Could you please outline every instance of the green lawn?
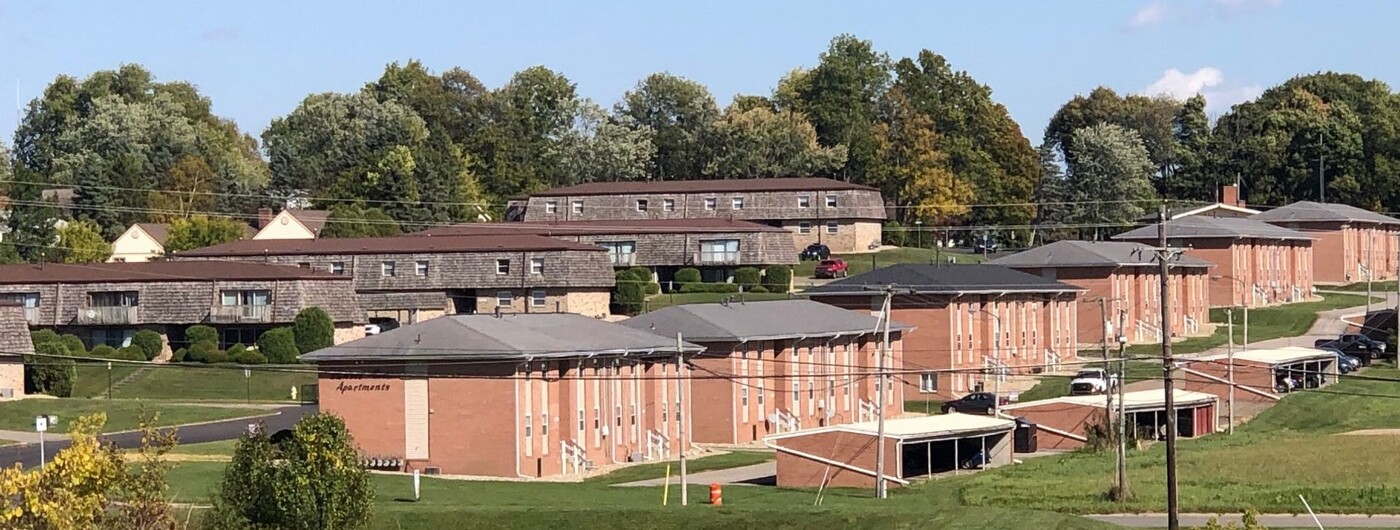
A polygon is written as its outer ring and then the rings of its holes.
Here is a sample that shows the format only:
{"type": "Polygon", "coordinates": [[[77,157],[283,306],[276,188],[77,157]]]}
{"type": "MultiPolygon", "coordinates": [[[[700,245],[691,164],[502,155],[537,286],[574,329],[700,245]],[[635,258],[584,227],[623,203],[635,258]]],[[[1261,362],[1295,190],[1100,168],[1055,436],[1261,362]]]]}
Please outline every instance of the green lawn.
{"type": "Polygon", "coordinates": [[[940,408],[944,401],[943,399],[922,399],[920,400],[906,400],[904,403],[904,412],[910,412],[928,414],[936,414],[940,413],[940,408]]]}
{"type": "Polygon", "coordinates": [[[172,454],[191,455],[226,455],[231,456],[237,443],[237,440],[225,440],[220,441],[191,444],[179,444],[172,450],[172,454]]]}
{"type": "MultiPolygon", "coordinates": [[[[1318,301],[1259,308],[1250,310],[1249,338],[1251,342],[1303,335],[1313,326],[1318,312],[1366,305],[1365,295],[1347,295],[1331,294],[1318,301]]],[[[1174,353],[1182,354],[1197,353],[1226,344],[1228,338],[1226,310],[1222,308],[1210,309],[1210,322],[1220,324],[1211,336],[1186,339],[1173,344],[1174,353]]],[[[1128,353],[1135,355],[1160,356],[1160,345],[1143,344],[1128,347],[1128,353]]],[[[1234,332],[1236,344],[1243,344],[1243,311],[1237,308],[1234,312],[1234,332]]]]}
{"type": "MultiPolygon", "coordinates": [[[[1366,282],[1359,282],[1340,286],[1329,287],[1319,286],[1318,290],[1325,290],[1359,292],[1364,293],[1367,289],[1366,282]]],[[[1396,292],[1396,281],[1392,280],[1386,281],[1373,281],[1371,284],[1371,289],[1373,293],[1392,292],[1396,292]]]]}
{"type": "Polygon", "coordinates": [[[109,381],[114,384],[120,381],[136,370],[135,366],[113,362],[109,371],[107,363],[80,363],[76,366],[77,374],[77,379],[74,385],[72,396],[81,398],[92,397],[106,397],[109,381]]]}
{"type": "MultiPolygon", "coordinates": [[[[1369,428],[1393,428],[1400,425],[1400,411],[1388,397],[1400,397],[1394,380],[1400,377],[1400,371],[1389,368],[1374,368],[1363,374],[1387,380],[1347,379],[1322,391],[1292,394],[1245,426],[1238,427],[1234,436],[1215,435],[1180,442],[1178,481],[1183,512],[1236,512],[1251,506],[1265,512],[1297,513],[1304,511],[1296,496],[1303,493],[1315,511],[1331,513],[1400,513],[1400,436],[1335,436],[1338,432],[1369,428]]],[[[958,493],[965,504],[1043,509],[1081,513],[1105,513],[1123,511],[1162,511],[1164,499],[1164,449],[1160,443],[1129,455],[1129,483],[1138,500],[1121,506],[1104,499],[1113,476],[1113,453],[1074,453],[1066,456],[1029,459],[1024,464],[971,476],[958,493]]]]}
{"type": "Polygon", "coordinates": [[[646,301],[644,312],[651,311],[674,305],[709,303],[717,303],[729,298],[736,302],[741,300],[750,301],[783,300],[794,298],[794,295],[777,293],[733,293],[729,294],[719,293],[675,293],[673,294],[661,294],[653,296],[646,301]]]}
{"type": "MultiPolygon", "coordinates": [[[[692,459],[687,462],[687,471],[691,473],[747,466],[774,460],[774,453],[763,451],[735,451],[733,452],[692,459]]],[[[680,472],[675,462],[667,463],[645,464],[623,468],[607,474],[589,478],[587,482],[603,484],[619,484],[666,477],[666,468],[670,466],[670,473],[674,477],[680,472]]]]}
{"type": "Polygon", "coordinates": [[[101,412],[108,414],[104,433],[137,429],[143,413],[158,413],[157,425],[164,426],[266,414],[265,410],[187,405],[175,405],[151,402],[116,400],[98,400],[77,398],[59,399],[32,398],[13,401],[0,402],[0,430],[33,431],[35,416],[45,414],[59,416],[59,425],[50,428],[50,432],[66,433],[70,422],[80,416],[101,412]]]}
{"type": "MultiPolygon", "coordinates": [[[[1069,395],[1069,383],[1073,376],[1043,376],[1035,386],[1019,395],[1018,401],[1022,402],[1049,399],[1069,395]]],[[[1161,364],[1142,361],[1128,361],[1126,365],[1127,374],[1123,379],[1125,384],[1162,377],[1161,364]]],[[[1094,368],[1102,365],[1096,364],[1086,364],[1083,368],[1094,368]]],[[[1112,370],[1118,370],[1115,365],[1112,370]]]]}
{"type": "MultiPolygon", "coordinates": [[[[253,369],[250,378],[245,379],[243,370],[236,367],[213,367],[202,365],[187,365],[173,364],[154,367],[135,380],[129,382],[114,392],[113,397],[119,399],[160,399],[190,401],[206,400],[243,401],[250,396],[253,401],[290,401],[292,387],[316,383],[316,374],[307,372],[303,373],[279,372],[253,369]]],[[[301,370],[313,370],[314,366],[298,365],[290,368],[301,370]]]]}
{"type": "MultiPolygon", "coordinates": [[[[902,247],[874,253],[842,255],[833,255],[833,258],[841,258],[848,262],[850,275],[860,274],[874,269],[902,263],[932,263],[938,259],[945,264],[950,256],[958,263],[979,263],[984,261],[983,256],[961,249],[945,249],[939,250],[908,247],[902,247]]],[[[817,261],[803,261],[794,267],[793,273],[794,279],[812,278],[817,261]]]]}

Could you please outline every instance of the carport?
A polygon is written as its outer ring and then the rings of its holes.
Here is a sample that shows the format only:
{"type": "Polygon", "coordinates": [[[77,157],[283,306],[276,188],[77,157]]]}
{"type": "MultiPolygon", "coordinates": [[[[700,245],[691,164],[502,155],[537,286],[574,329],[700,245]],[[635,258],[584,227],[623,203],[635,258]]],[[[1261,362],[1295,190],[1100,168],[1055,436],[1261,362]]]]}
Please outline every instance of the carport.
{"type": "MultiPolygon", "coordinates": [[[[1275,401],[1288,392],[1301,391],[1333,384],[1337,379],[1336,357],[1331,351],[1302,347],[1287,347],[1273,349],[1251,350],[1236,352],[1233,357],[1233,378],[1236,388],[1235,399],[1248,401],[1275,401]],[[1283,384],[1288,379],[1298,383],[1291,389],[1283,384]]],[[[1229,391],[1231,359],[1229,355],[1221,354],[1180,361],[1178,365],[1183,368],[1185,389],[1210,393],[1225,399],[1229,391]]]]}
{"type": "MultiPolygon", "coordinates": [[[[1008,464],[1012,458],[1012,433],[1015,427],[1014,421],[983,416],[953,413],[941,415],[894,419],[885,421],[885,474],[890,485],[905,485],[918,478],[959,469],[979,455],[985,455],[985,466],[992,467],[1008,464]]],[[[875,483],[878,426],[875,422],[863,422],[779,434],[765,438],[765,444],[777,451],[777,485],[784,487],[872,487],[875,483]]]]}
{"type": "MultiPolygon", "coordinates": [[[[1002,407],[1002,416],[1022,418],[1037,425],[1039,449],[1060,450],[1074,450],[1087,443],[1089,426],[1105,424],[1108,400],[1106,395],[1084,395],[1018,403],[1002,407]]],[[[1176,390],[1173,396],[1177,419],[1178,436],[1184,439],[1214,433],[1217,398],[1212,394],[1182,390],[1176,390]]],[[[1163,434],[1168,414],[1163,390],[1158,389],[1126,392],[1123,396],[1124,411],[1141,438],[1158,438],[1163,434]]]]}

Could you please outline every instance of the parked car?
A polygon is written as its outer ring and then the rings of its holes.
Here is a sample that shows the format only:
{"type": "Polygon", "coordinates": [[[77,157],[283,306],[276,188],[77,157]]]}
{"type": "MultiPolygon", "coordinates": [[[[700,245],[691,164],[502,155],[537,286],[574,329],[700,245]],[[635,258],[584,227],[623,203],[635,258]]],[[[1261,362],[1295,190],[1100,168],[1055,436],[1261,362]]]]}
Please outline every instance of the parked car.
{"type": "Polygon", "coordinates": [[[1103,394],[1115,389],[1118,384],[1117,374],[1109,374],[1105,369],[1086,369],[1078,372],[1070,382],[1070,394],[1075,395],[1082,395],[1103,394]]]}
{"type": "Polygon", "coordinates": [[[829,258],[831,254],[830,248],[826,245],[821,243],[812,243],[805,248],[799,255],[800,260],[806,261],[813,260],[824,260],[829,258]]]}
{"type": "Polygon", "coordinates": [[[999,399],[993,394],[989,392],[975,392],[966,395],[956,400],[946,402],[940,407],[943,413],[957,412],[962,413],[992,415],[998,402],[1003,406],[1009,402],[1004,398],[999,399]]]}
{"type": "Polygon", "coordinates": [[[978,253],[988,254],[989,253],[996,253],[1000,246],[988,236],[983,236],[983,237],[975,241],[973,245],[973,250],[978,253]]]}
{"type": "Polygon", "coordinates": [[[1337,367],[1339,373],[1344,374],[1352,372],[1362,367],[1363,363],[1362,359],[1341,352],[1336,350],[1331,350],[1337,358],[1337,367]]]}
{"type": "Polygon", "coordinates": [[[1337,350],[1343,353],[1364,359],[1379,359],[1386,356],[1387,345],[1383,342],[1372,339],[1361,334],[1344,334],[1335,339],[1320,339],[1314,342],[1316,348],[1337,350]]]}
{"type": "Polygon", "coordinates": [[[1299,388],[1302,386],[1302,381],[1294,376],[1295,375],[1285,373],[1277,376],[1275,386],[1275,391],[1278,393],[1287,393],[1299,388]]]}
{"type": "Polygon", "coordinates": [[[848,264],[842,259],[827,259],[819,262],[814,271],[814,276],[818,278],[835,278],[848,276],[848,264]]]}

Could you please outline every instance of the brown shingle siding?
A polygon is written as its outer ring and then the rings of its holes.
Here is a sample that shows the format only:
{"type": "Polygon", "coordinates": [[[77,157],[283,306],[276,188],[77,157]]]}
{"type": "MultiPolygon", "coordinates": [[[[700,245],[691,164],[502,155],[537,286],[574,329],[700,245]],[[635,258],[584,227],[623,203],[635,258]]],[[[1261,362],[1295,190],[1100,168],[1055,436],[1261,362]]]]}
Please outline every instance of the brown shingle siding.
{"type": "Polygon", "coordinates": [[[886,218],[883,201],[878,191],[871,189],[824,191],[816,189],[798,190],[667,193],[636,192],[609,194],[532,196],[528,201],[525,216],[526,222],[541,221],[705,219],[709,218],[763,221],[794,220],[843,220],[866,219],[882,220],[886,218]],[[558,203],[556,214],[546,213],[546,205],[549,201],[558,203]],[[800,208],[798,200],[799,196],[810,196],[807,208],[800,208]],[[583,203],[582,212],[575,214],[571,205],[575,200],[583,203]],[[647,211],[637,211],[637,200],[647,200],[647,211]],[[735,197],[744,200],[742,209],[734,209],[732,201],[735,197]],[[826,196],[836,197],[836,207],[827,207],[826,196]],[[674,200],[674,209],[666,211],[665,200],[674,200]],[[706,209],[706,200],[714,198],[714,209],[706,209]]]}
{"type": "Polygon", "coordinates": [[[75,324],[81,314],[89,308],[90,293],[135,291],[139,295],[135,321],[113,325],[191,324],[207,322],[212,308],[220,304],[221,290],[266,290],[271,292],[271,321],[275,323],[291,322],[297,312],[308,307],[322,307],[335,322],[364,322],[365,318],[349,283],[340,280],[308,279],[301,280],[243,281],[90,282],[0,285],[0,294],[39,293],[38,320],[32,324],[39,326],[61,326],[75,324]]]}

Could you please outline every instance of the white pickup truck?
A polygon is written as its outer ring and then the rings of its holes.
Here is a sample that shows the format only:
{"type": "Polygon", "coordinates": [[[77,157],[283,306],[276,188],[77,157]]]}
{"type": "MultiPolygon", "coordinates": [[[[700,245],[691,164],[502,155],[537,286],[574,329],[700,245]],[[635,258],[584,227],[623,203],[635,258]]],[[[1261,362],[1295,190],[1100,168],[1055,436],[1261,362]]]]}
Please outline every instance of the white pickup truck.
{"type": "Polygon", "coordinates": [[[1116,374],[1109,374],[1105,369],[1087,369],[1079,371],[1070,382],[1070,395],[1083,395],[1102,394],[1116,389],[1119,382],[1116,374]]]}

